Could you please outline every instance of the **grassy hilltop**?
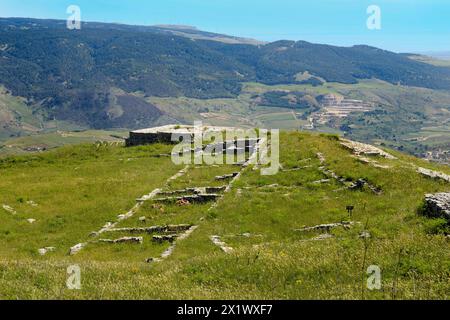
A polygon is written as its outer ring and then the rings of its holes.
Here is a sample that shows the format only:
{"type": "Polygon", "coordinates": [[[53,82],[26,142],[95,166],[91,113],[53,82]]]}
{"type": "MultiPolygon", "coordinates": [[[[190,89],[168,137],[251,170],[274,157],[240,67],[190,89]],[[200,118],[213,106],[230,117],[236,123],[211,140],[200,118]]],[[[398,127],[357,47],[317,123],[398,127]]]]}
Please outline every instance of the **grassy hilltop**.
{"type": "Polygon", "coordinates": [[[166,181],[185,166],[175,166],[169,157],[161,156],[171,152],[172,145],[156,145],[128,148],[103,143],[65,146],[45,153],[22,156],[12,156],[0,159],[0,264],[0,299],[81,299],[168,299],[233,298],[288,299],[449,299],[450,250],[444,221],[425,218],[417,214],[425,193],[448,192],[450,188],[448,182],[426,178],[416,172],[416,165],[450,174],[450,169],[390,151],[397,159],[387,159],[373,156],[370,163],[364,163],[340,144],[336,136],[283,131],[280,144],[282,170],[275,176],[262,176],[257,168],[249,167],[242,169],[242,175],[216,203],[162,203],[152,200],[145,201],[132,217],[119,223],[116,228],[143,227],[185,224],[198,226],[188,238],[177,240],[172,255],[159,261],[149,259],[158,257],[172,245],[168,242],[158,243],[152,240],[153,234],[131,234],[143,237],[143,243],[112,244],[95,241],[101,239],[117,239],[130,233],[109,232],[93,237],[89,235],[109,222],[116,222],[118,215],[127,213],[136,203],[136,199],[158,187],[167,192],[192,187],[216,187],[228,184],[228,180],[218,181],[214,177],[240,171],[240,166],[190,166],[174,180],[166,181]],[[382,289],[370,291],[366,287],[366,270],[371,264],[381,267],[382,289]],[[74,264],[81,266],[82,290],[66,289],[67,267],[74,264]],[[334,227],[325,238],[321,232],[300,232],[300,228],[352,220],[351,228],[334,227]],[[381,192],[375,193],[366,186],[359,190],[349,190],[348,185],[362,178],[381,192]],[[87,242],[87,246],[75,255],[69,255],[69,249],[76,244],[87,242]],[[329,178],[323,172],[325,168],[346,179],[344,183],[329,178]],[[38,253],[38,248],[55,247],[43,256],[38,253]],[[352,217],[346,212],[346,206],[354,206],[352,217]],[[211,236],[218,236],[220,245],[213,244],[211,236]],[[321,163],[319,152],[326,159],[321,163]],[[32,224],[26,219],[36,219],[32,224]]]}

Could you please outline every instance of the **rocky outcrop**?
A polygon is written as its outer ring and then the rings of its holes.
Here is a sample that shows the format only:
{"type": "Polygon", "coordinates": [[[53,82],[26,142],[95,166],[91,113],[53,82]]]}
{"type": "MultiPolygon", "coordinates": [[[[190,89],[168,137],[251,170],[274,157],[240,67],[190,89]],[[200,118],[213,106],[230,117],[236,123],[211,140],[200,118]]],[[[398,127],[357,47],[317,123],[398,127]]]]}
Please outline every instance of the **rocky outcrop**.
{"type": "Polygon", "coordinates": [[[345,147],[351,150],[352,150],[355,155],[371,155],[384,157],[384,158],[393,160],[397,159],[397,158],[386,152],[374,146],[362,143],[344,139],[341,139],[340,143],[345,147]]]}
{"type": "Polygon", "coordinates": [[[420,167],[418,167],[416,171],[423,175],[433,179],[441,179],[445,181],[450,182],[450,176],[441,172],[435,171],[428,169],[420,167]]]}
{"type": "Polygon", "coordinates": [[[435,218],[443,218],[450,222],[450,193],[439,193],[435,194],[429,194],[425,195],[425,202],[423,207],[420,213],[428,217],[435,218]]]}

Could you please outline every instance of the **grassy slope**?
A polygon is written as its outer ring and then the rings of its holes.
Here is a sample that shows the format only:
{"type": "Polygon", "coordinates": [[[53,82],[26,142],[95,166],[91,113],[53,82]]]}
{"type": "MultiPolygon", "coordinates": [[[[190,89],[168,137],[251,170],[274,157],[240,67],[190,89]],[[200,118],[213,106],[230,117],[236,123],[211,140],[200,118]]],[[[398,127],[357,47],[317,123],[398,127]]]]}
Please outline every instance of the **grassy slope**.
{"type": "MultiPolygon", "coordinates": [[[[98,229],[107,221],[131,207],[136,197],[163,185],[163,181],[177,170],[167,158],[156,158],[151,155],[167,152],[168,146],[156,146],[125,149],[121,147],[105,147],[97,149],[93,146],[67,147],[35,157],[10,158],[1,162],[0,201],[17,209],[18,215],[14,217],[0,209],[0,240],[5,244],[0,251],[0,298],[295,298],[396,298],[425,298],[448,299],[450,267],[448,243],[443,236],[426,234],[432,222],[415,214],[425,192],[449,191],[449,184],[424,178],[415,172],[410,163],[436,168],[449,173],[449,169],[400,155],[400,160],[378,160],[392,169],[379,169],[358,162],[333,139],[323,136],[295,133],[282,133],[281,161],[285,169],[308,166],[300,171],[281,172],[277,175],[264,177],[250,168],[214,210],[208,211],[209,205],[195,205],[187,206],[165,205],[163,211],[147,202],[131,220],[123,222],[122,226],[142,225],[137,218],[143,216],[150,218],[148,225],[167,223],[194,223],[200,226],[189,239],[180,242],[170,258],[158,264],[145,264],[144,259],[158,256],[168,245],[155,245],[145,236],[144,245],[110,245],[92,244],[78,255],[71,257],[66,256],[69,246],[87,239],[90,232],[98,229]],[[355,205],[353,220],[367,223],[372,238],[366,242],[368,247],[364,264],[365,241],[358,238],[362,225],[348,231],[336,230],[337,238],[324,241],[304,241],[316,235],[294,233],[294,227],[347,220],[346,205],[355,205]],[[316,155],[319,150],[327,159],[327,165],[341,175],[351,178],[365,178],[384,189],[379,197],[367,191],[345,191],[335,182],[317,185],[313,181],[323,178],[316,155]],[[361,290],[367,265],[378,264],[382,270],[383,291],[361,290]],[[70,291],[65,288],[67,266],[77,262],[82,268],[82,291],[70,291]],[[209,241],[210,235],[219,235],[235,252],[227,256],[209,241]],[[56,245],[57,251],[42,257],[36,255],[37,247],[56,245]],[[31,209],[23,200],[35,200],[40,206],[31,209]],[[23,220],[34,216],[38,221],[31,226],[23,220]],[[252,236],[248,238],[239,235],[249,232],[252,236]],[[279,187],[266,187],[276,182],[279,187]]],[[[169,189],[216,184],[213,176],[235,171],[236,166],[190,168],[187,175],[169,185],[169,189]]]]}

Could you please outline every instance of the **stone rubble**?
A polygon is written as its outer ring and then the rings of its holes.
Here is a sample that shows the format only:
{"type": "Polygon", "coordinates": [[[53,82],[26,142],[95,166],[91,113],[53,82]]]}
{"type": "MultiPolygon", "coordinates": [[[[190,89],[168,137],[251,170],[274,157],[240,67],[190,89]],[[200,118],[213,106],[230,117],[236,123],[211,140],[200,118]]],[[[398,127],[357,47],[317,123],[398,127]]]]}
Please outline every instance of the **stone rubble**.
{"type": "Polygon", "coordinates": [[[38,253],[41,255],[45,255],[49,252],[52,252],[57,248],[53,247],[44,247],[46,248],[42,248],[38,249],[38,253]]]}
{"type": "Polygon", "coordinates": [[[371,238],[371,234],[367,231],[363,231],[359,234],[359,238],[363,239],[367,239],[371,238]]]}
{"type": "Polygon", "coordinates": [[[434,194],[425,194],[425,204],[422,213],[426,216],[433,218],[444,218],[450,222],[450,193],[438,193],[434,194]]]}
{"type": "Polygon", "coordinates": [[[335,237],[334,235],[327,233],[325,233],[311,239],[308,240],[311,241],[321,241],[331,239],[335,237]]]}
{"type": "Polygon", "coordinates": [[[70,252],[69,253],[70,255],[74,255],[84,248],[87,244],[85,243],[80,243],[70,248],[70,252]]]}

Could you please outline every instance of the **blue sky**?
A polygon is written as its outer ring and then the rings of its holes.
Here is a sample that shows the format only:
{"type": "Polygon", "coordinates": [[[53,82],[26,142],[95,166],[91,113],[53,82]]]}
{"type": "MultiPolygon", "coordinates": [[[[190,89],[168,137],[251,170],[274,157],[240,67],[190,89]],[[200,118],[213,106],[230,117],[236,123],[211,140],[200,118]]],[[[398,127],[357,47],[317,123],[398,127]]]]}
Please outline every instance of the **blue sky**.
{"type": "Polygon", "coordinates": [[[182,24],[195,26],[203,30],[270,41],[282,39],[303,40],[313,42],[347,46],[357,44],[366,44],[400,52],[450,51],[450,1],[446,0],[67,0],[0,0],[0,17],[67,18],[66,9],[71,4],[79,5],[82,12],[82,20],[87,21],[117,22],[131,24],[149,25],[158,24],[182,24]],[[374,4],[381,8],[382,30],[369,30],[366,25],[367,15],[367,7],[374,4]]]}

